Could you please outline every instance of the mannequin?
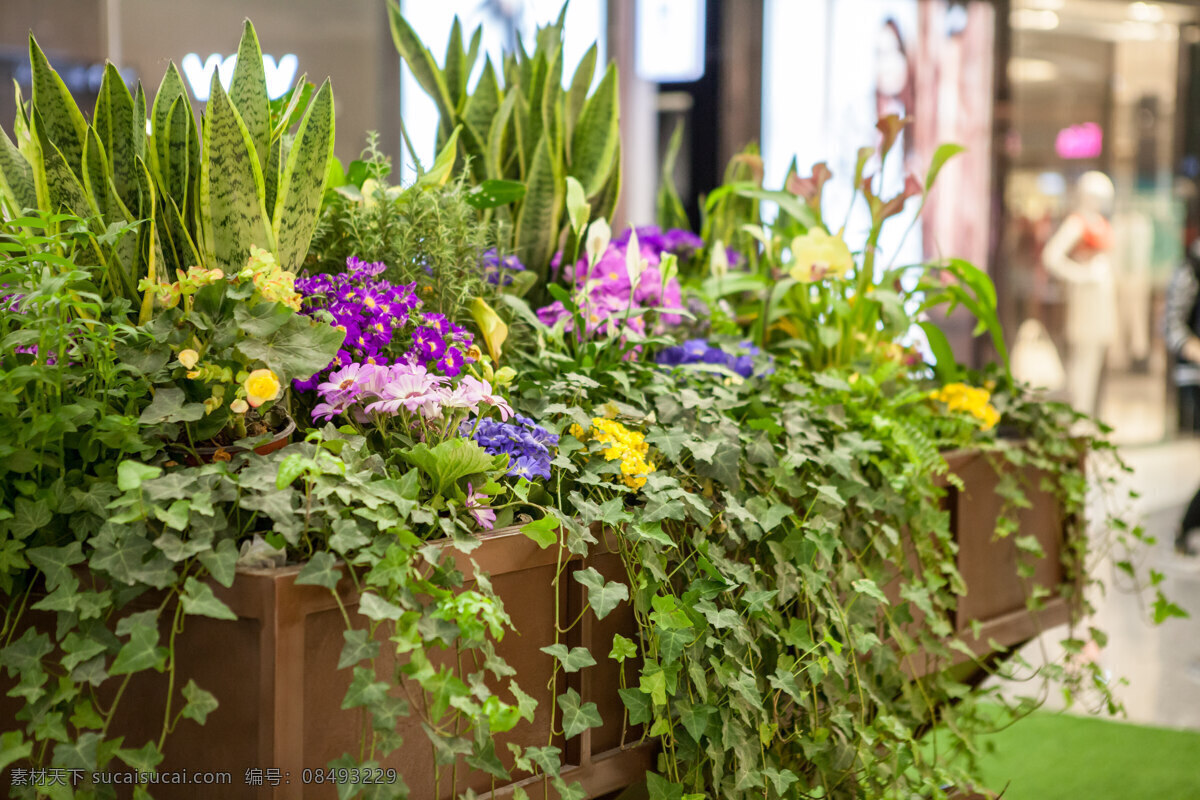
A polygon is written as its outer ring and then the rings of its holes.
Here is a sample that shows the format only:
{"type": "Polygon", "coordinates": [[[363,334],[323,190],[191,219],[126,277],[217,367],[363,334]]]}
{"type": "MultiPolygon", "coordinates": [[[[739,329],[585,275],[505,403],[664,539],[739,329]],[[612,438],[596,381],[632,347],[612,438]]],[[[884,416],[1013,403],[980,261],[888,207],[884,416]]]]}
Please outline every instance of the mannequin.
{"type": "Polygon", "coordinates": [[[1104,173],[1090,171],[1081,176],[1077,184],[1075,207],[1044,247],[1042,255],[1044,265],[1050,273],[1064,283],[1067,306],[1065,331],[1069,354],[1067,374],[1072,403],[1080,411],[1090,414],[1096,413],[1100,380],[1108,348],[1115,338],[1117,318],[1113,273],[1110,255],[1113,245],[1113,232],[1108,218],[1114,198],[1113,183],[1104,173]]]}

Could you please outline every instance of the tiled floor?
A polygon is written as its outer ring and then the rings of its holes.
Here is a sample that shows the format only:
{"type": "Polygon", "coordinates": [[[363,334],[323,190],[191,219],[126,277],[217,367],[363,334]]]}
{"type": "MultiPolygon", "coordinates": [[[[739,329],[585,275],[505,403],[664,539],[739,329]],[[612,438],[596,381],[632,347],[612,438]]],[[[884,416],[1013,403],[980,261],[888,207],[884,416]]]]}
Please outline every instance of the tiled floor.
{"type": "MultiPolygon", "coordinates": [[[[1131,722],[1200,730],[1200,556],[1186,557],[1175,554],[1172,545],[1176,525],[1190,496],[1200,485],[1200,442],[1194,440],[1128,450],[1125,457],[1134,470],[1128,484],[1142,496],[1134,504],[1133,513],[1159,541],[1136,554],[1143,575],[1154,569],[1163,575],[1161,587],[1166,596],[1192,614],[1190,619],[1171,619],[1157,627],[1150,622],[1152,593],[1138,593],[1114,570],[1110,559],[1102,561],[1096,573],[1108,588],[1093,599],[1098,612],[1090,623],[1109,634],[1109,641],[1098,659],[1114,681],[1127,680],[1128,684],[1116,684],[1115,691],[1131,722]]],[[[1046,634],[1043,641],[1027,645],[1024,655],[1032,662],[1041,660],[1046,653],[1055,658],[1064,629],[1055,629],[1046,634]]],[[[1200,531],[1192,539],[1200,548],[1200,531]]],[[[1050,705],[1057,704],[1057,695],[1051,695],[1050,705]]]]}

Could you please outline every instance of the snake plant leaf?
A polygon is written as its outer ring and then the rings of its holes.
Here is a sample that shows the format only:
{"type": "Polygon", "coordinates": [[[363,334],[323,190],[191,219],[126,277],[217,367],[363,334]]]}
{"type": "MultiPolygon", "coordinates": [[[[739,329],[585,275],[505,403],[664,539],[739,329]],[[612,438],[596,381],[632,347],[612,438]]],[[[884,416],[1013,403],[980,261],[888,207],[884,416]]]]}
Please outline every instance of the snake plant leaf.
{"type": "Polygon", "coordinates": [[[234,69],[228,97],[244,123],[254,145],[255,154],[261,166],[268,161],[268,149],[271,135],[270,102],[267,90],[265,71],[260,43],[253,25],[250,20],[246,18],[234,69]]]}
{"type": "MultiPolygon", "coordinates": [[[[163,259],[157,227],[156,211],[157,205],[153,179],[142,157],[137,156],[135,165],[138,169],[138,189],[151,212],[143,229],[146,239],[145,274],[134,276],[139,281],[144,277],[151,286],[159,281],[158,271],[163,259]]],[[[155,295],[149,287],[142,294],[138,324],[143,325],[150,321],[153,310],[155,295]]]]}
{"type": "Polygon", "coordinates": [[[401,57],[408,65],[419,85],[434,101],[443,120],[452,118],[454,109],[443,74],[430,51],[423,44],[415,32],[404,18],[396,0],[387,0],[389,21],[394,43],[401,57]]]}
{"type": "MultiPolygon", "coordinates": [[[[91,130],[98,137],[113,177],[113,183],[125,206],[131,208],[138,208],[138,179],[134,160],[137,155],[136,139],[144,139],[146,129],[137,130],[134,126],[134,99],[116,67],[111,62],[106,65],[95,107],[91,130]]],[[[93,186],[105,183],[102,178],[92,182],[93,186]]],[[[97,203],[103,209],[104,203],[97,203]]]]}
{"type": "Polygon", "coordinates": [[[175,199],[179,206],[185,205],[189,194],[192,180],[194,176],[190,152],[197,135],[189,101],[186,96],[179,96],[171,103],[161,135],[165,144],[163,165],[161,175],[163,179],[162,186],[165,192],[175,199]]]}
{"type": "Polygon", "coordinates": [[[315,96],[299,126],[294,143],[286,156],[286,164],[280,177],[272,224],[279,263],[286,269],[297,269],[304,260],[319,213],[330,161],[333,157],[334,139],[334,104],[331,83],[326,79],[315,96]]]}
{"type": "Polygon", "coordinates": [[[559,215],[565,199],[564,179],[561,173],[561,166],[551,155],[547,138],[543,135],[539,140],[528,175],[526,192],[518,215],[514,233],[517,251],[520,258],[538,274],[541,280],[545,280],[559,231],[559,215]]]}
{"type": "Polygon", "coordinates": [[[202,231],[201,255],[206,266],[223,268],[227,273],[240,270],[248,260],[251,244],[274,253],[274,234],[265,210],[263,177],[250,134],[220,83],[219,77],[214,73],[203,133],[204,144],[199,177],[199,215],[202,231]]]}
{"type": "Polygon", "coordinates": [[[268,161],[263,166],[264,188],[265,207],[274,215],[276,208],[277,193],[281,167],[286,165],[287,156],[284,152],[286,138],[281,136],[272,140],[269,149],[268,161]]]}
{"type": "Polygon", "coordinates": [[[169,158],[170,136],[166,133],[169,128],[174,102],[181,97],[187,100],[187,93],[181,76],[173,61],[171,61],[157,89],[151,111],[151,136],[155,151],[154,158],[158,162],[160,180],[166,178],[165,165],[169,158]]]}
{"type": "Polygon", "coordinates": [[[519,90],[510,90],[501,103],[493,119],[488,133],[487,152],[487,164],[488,176],[493,179],[499,180],[507,177],[504,171],[505,155],[508,151],[506,135],[515,105],[519,98],[519,90]]]}
{"type": "Polygon", "coordinates": [[[674,172],[676,159],[682,143],[683,125],[682,119],[676,124],[663,159],[656,202],[656,218],[659,225],[663,230],[674,228],[690,229],[690,224],[682,203],[675,186],[674,172]]]}
{"type": "Polygon", "coordinates": [[[289,98],[287,106],[279,116],[274,128],[271,132],[272,142],[291,129],[297,121],[297,115],[301,113],[301,104],[303,104],[303,110],[307,110],[308,104],[311,100],[311,85],[307,83],[307,73],[302,73],[295,83],[293,89],[289,91],[289,98]]]}
{"type": "Polygon", "coordinates": [[[171,269],[187,268],[192,265],[198,265],[201,261],[196,245],[184,221],[184,217],[174,198],[168,194],[160,198],[164,221],[161,234],[166,246],[173,254],[173,262],[168,265],[171,269]]]}
{"type": "MultiPolygon", "coordinates": [[[[109,195],[111,185],[113,193],[117,192],[115,180],[111,179],[104,146],[98,133],[94,127],[88,127],[86,143],[83,155],[81,174],[83,187],[91,197],[94,205],[101,210],[109,209],[111,202],[109,195]]],[[[138,196],[136,184],[132,187],[134,199],[138,196]]],[[[132,98],[130,98],[130,111],[132,111],[132,98]]]]}
{"type": "Polygon", "coordinates": [[[595,74],[595,68],[598,56],[597,44],[593,44],[586,52],[577,67],[565,97],[564,120],[565,140],[570,141],[580,114],[586,101],[588,92],[595,74]]]}
{"type": "MultiPolygon", "coordinates": [[[[31,134],[35,137],[41,156],[34,171],[35,184],[40,208],[56,213],[65,210],[80,217],[87,218],[98,213],[98,209],[92,207],[88,193],[80,182],[76,172],[69,164],[67,158],[54,142],[50,140],[45,130],[46,126],[39,109],[35,105],[31,117],[31,134]]],[[[82,149],[80,153],[79,171],[82,171],[82,149]]]]}
{"type": "Polygon", "coordinates": [[[29,39],[32,91],[32,106],[41,116],[41,135],[54,144],[64,164],[77,176],[81,170],[83,149],[85,144],[87,123],[62,79],[50,64],[32,34],[29,39]]]}
{"type": "Polygon", "coordinates": [[[446,51],[443,63],[444,79],[451,107],[457,110],[461,108],[466,91],[469,72],[466,66],[466,52],[463,45],[462,27],[459,17],[455,15],[452,24],[446,51]]]}
{"type": "Polygon", "coordinates": [[[37,196],[32,166],[4,131],[0,128],[0,195],[10,206],[14,216],[19,215],[22,209],[37,207],[37,196]]]}
{"type": "Polygon", "coordinates": [[[554,153],[561,153],[563,148],[563,130],[562,75],[563,70],[562,47],[556,47],[549,59],[541,99],[541,129],[547,132],[550,149],[554,153]]]}
{"type": "Polygon", "coordinates": [[[511,91],[517,98],[513,110],[512,116],[515,135],[513,143],[513,148],[518,170],[517,174],[521,176],[527,176],[532,164],[533,152],[538,140],[532,138],[530,103],[524,94],[519,91],[511,91]]]}
{"type": "Polygon", "coordinates": [[[593,219],[608,219],[612,217],[619,199],[622,181],[621,160],[621,151],[619,145],[613,160],[614,167],[608,179],[599,195],[591,199],[595,210],[593,219]]]}
{"type": "Polygon", "coordinates": [[[481,76],[474,93],[466,100],[461,118],[463,127],[463,148],[472,157],[471,168],[476,180],[481,181],[489,177],[486,155],[487,145],[486,138],[489,134],[491,122],[496,115],[502,99],[502,94],[496,78],[494,68],[489,57],[485,62],[481,76]]]}
{"type": "Polygon", "coordinates": [[[616,64],[610,64],[600,84],[592,96],[585,104],[573,133],[571,144],[570,174],[579,179],[589,197],[600,192],[609,178],[616,162],[615,156],[619,143],[619,107],[616,64]]]}

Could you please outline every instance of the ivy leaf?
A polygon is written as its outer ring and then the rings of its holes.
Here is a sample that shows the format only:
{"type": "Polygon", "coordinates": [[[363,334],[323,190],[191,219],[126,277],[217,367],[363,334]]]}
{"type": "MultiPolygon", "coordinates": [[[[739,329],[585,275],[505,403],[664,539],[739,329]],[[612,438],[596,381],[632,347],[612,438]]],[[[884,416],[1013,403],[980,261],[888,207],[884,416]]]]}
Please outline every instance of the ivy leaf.
{"type": "Polygon", "coordinates": [[[628,587],[624,583],[614,582],[606,582],[603,576],[592,566],[582,570],[577,570],[574,574],[575,579],[588,589],[588,602],[598,619],[603,619],[623,601],[629,599],[628,587]]]}
{"type": "Polygon", "coordinates": [[[40,499],[33,501],[23,497],[18,497],[15,502],[13,517],[8,523],[9,532],[14,539],[24,539],[51,523],[53,516],[45,499],[40,499]]]}
{"type": "Polygon", "coordinates": [[[340,707],[344,710],[361,706],[370,707],[385,700],[389,687],[387,683],[375,680],[376,676],[374,670],[362,667],[355,667],[353,671],[353,678],[340,707]]]}
{"type": "Polygon", "coordinates": [[[181,600],[185,613],[192,615],[203,615],[217,619],[236,620],[237,616],[225,603],[215,597],[211,586],[198,580],[194,576],[190,576],[186,579],[181,600]]]}
{"type": "Polygon", "coordinates": [[[57,744],[53,752],[53,762],[55,766],[67,769],[78,769],[90,771],[95,769],[98,749],[101,739],[101,734],[94,732],[81,733],[76,741],[57,744]]]}
{"type": "Polygon", "coordinates": [[[874,580],[863,578],[852,582],[852,588],[859,593],[865,594],[875,599],[879,602],[886,605],[889,601],[874,580]]]}
{"type": "Polygon", "coordinates": [[[7,668],[9,677],[16,677],[23,673],[39,669],[42,657],[50,653],[53,647],[48,636],[44,633],[36,631],[33,627],[28,627],[24,632],[20,639],[0,650],[0,664],[7,668]]]}
{"type": "Polygon", "coordinates": [[[696,742],[700,743],[712,717],[716,713],[716,709],[708,705],[694,705],[685,698],[681,698],[677,704],[677,707],[682,725],[696,742]]]}
{"type": "Polygon", "coordinates": [[[548,515],[540,519],[529,523],[520,528],[520,532],[534,541],[541,549],[545,549],[556,542],[559,524],[557,519],[552,516],[548,515]]]}
{"type": "Polygon", "coordinates": [[[557,698],[557,703],[563,713],[563,727],[565,738],[570,739],[588,729],[601,726],[602,722],[596,703],[590,702],[581,704],[581,698],[578,692],[570,688],[567,692],[557,698]]]}
{"type": "Polygon", "coordinates": [[[368,634],[366,630],[356,629],[343,631],[345,642],[339,658],[338,669],[343,669],[356,664],[366,659],[372,659],[379,655],[380,643],[375,641],[368,641],[368,634]]]}
{"type": "Polygon", "coordinates": [[[1156,590],[1156,598],[1154,604],[1154,621],[1156,625],[1161,624],[1171,617],[1187,619],[1190,615],[1181,607],[1167,599],[1161,590],[1156,590]]]}
{"type": "Polygon", "coordinates": [[[614,635],[612,648],[608,656],[619,663],[623,663],[625,660],[637,657],[637,648],[634,642],[618,633],[614,635]]]}
{"type": "Polygon", "coordinates": [[[652,717],[652,709],[650,698],[638,688],[624,688],[617,691],[628,711],[630,724],[634,725],[648,723],[652,717]]]}
{"type": "Polygon", "coordinates": [[[556,777],[551,781],[560,800],[586,800],[588,793],[582,786],[580,782],[575,782],[568,785],[562,777],[556,777]]]}
{"type": "Polygon", "coordinates": [[[519,713],[522,718],[529,722],[533,722],[536,709],[538,704],[537,700],[523,691],[515,681],[510,681],[508,685],[511,692],[517,701],[519,713]]]}
{"type": "Polygon", "coordinates": [[[187,702],[181,713],[182,717],[197,721],[201,725],[205,724],[208,715],[218,707],[218,702],[214,695],[198,686],[193,680],[190,679],[181,691],[187,702]]]}
{"type": "Polygon", "coordinates": [[[359,604],[359,613],[375,621],[392,620],[398,620],[404,613],[402,609],[384,600],[376,594],[366,593],[361,596],[359,604]]]}
{"type": "Polygon", "coordinates": [[[128,674],[148,669],[161,670],[167,656],[166,648],[158,646],[159,637],[157,611],[149,610],[129,615],[118,621],[116,631],[118,636],[129,635],[129,641],[123,645],[109,670],[110,675],[128,674]]]}
{"type": "Polygon", "coordinates": [[[669,461],[678,464],[682,453],[682,448],[691,438],[688,433],[678,427],[659,427],[646,437],[646,442],[655,447],[666,456],[669,461]]]}
{"type": "Polygon", "coordinates": [[[648,800],[683,800],[684,786],[670,781],[652,772],[646,772],[646,786],[648,793],[648,800]]]}
{"type": "Polygon", "coordinates": [[[730,488],[739,488],[741,483],[739,466],[741,451],[737,445],[722,441],[718,446],[710,461],[706,463],[702,460],[696,461],[696,472],[702,476],[710,478],[730,488]]]}
{"type": "Polygon", "coordinates": [[[336,570],[337,559],[333,554],[326,551],[320,551],[313,554],[308,563],[301,569],[295,581],[296,584],[315,585],[323,586],[331,591],[336,590],[341,574],[336,570]]]}
{"type": "Polygon", "coordinates": [[[144,772],[151,772],[163,760],[164,756],[153,742],[148,742],[141,749],[133,750],[120,748],[116,750],[116,756],[133,769],[144,772]]]}
{"type": "Polygon", "coordinates": [[[26,554],[30,561],[44,574],[47,589],[54,590],[68,576],[72,575],[71,566],[81,563],[85,560],[80,542],[75,541],[63,547],[39,547],[28,550],[26,554]]]}
{"type": "Polygon", "coordinates": [[[774,786],[776,791],[781,797],[785,795],[790,786],[799,781],[799,777],[789,769],[778,770],[774,768],[768,768],[763,770],[763,774],[774,786]]]}
{"type": "Polygon", "coordinates": [[[0,735],[0,770],[5,769],[9,764],[30,757],[32,750],[32,743],[24,741],[22,731],[7,731],[0,735]]]}
{"type": "Polygon", "coordinates": [[[586,647],[576,647],[569,650],[562,643],[540,648],[540,651],[557,658],[565,672],[572,673],[576,672],[583,668],[595,665],[596,661],[586,647]]]}
{"type": "Polygon", "coordinates": [[[666,706],[666,675],[660,668],[647,673],[643,673],[640,677],[639,689],[644,695],[648,695],[652,703],[656,706],[666,706]]]}
{"type": "Polygon", "coordinates": [[[235,578],[238,555],[237,547],[232,539],[224,539],[216,545],[214,549],[202,551],[199,555],[199,560],[217,582],[227,588],[231,587],[235,578]]]}

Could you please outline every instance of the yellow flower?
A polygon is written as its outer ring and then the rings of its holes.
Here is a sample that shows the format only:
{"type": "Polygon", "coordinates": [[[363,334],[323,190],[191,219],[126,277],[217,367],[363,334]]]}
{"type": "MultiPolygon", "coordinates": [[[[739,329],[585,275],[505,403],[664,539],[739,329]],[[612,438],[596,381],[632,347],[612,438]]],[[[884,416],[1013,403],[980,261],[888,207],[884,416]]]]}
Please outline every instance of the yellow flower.
{"type": "Polygon", "coordinates": [[[186,374],[187,379],[194,379],[198,378],[202,373],[198,370],[189,370],[186,374]]]}
{"type": "Polygon", "coordinates": [[[249,410],[249,406],[245,399],[238,398],[230,403],[230,410],[237,414],[244,414],[249,410]]]}
{"type": "Polygon", "coordinates": [[[266,402],[274,400],[279,395],[281,388],[280,380],[271,369],[259,369],[251,372],[244,382],[243,387],[246,392],[249,405],[256,408],[266,402]]]}
{"type": "Polygon", "coordinates": [[[853,268],[853,259],[849,248],[840,237],[833,236],[818,228],[813,228],[803,235],[794,238],[791,244],[791,251],[793,262],[790,272],[791,278],[804,282],[815,282],[827,277],[840,278],[853,268]]]}
{"type": "Polygon", "coordinates": [[[189,370],[193,369],[199,360],[199,355],[197,351],[189,348],[180,352],[178,358],[180,364],[189,370]]]}
{"type": "Polygon", "coordinates": [[[939,390],[930,393],[930,397],[945,404],[948,411],[968,414],[981,421],[983,430],[990,430],[1000,421],[1000,415],[990,403],[990,394],[986,389],[973,387],[960,383],[951,383],[939,390]]]}
{"type": "Polygon", "coordinates": [[[602,452],[607,461],[621,461],[620,468],[623,483],[629,488],[636,490],[644,486],[648,475],[656,469],[653,463],[645,461],[649,448],[640,432],[630,431],[617,421],[599,417],[592,419],[591,431],[586,431],[578,424],[571,426],[570,433],[581,441],[586,439],[590,433],[591,437],[606,447],[602,452]]]}

